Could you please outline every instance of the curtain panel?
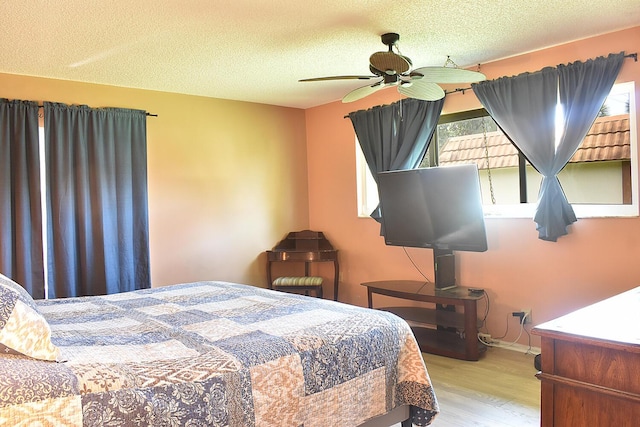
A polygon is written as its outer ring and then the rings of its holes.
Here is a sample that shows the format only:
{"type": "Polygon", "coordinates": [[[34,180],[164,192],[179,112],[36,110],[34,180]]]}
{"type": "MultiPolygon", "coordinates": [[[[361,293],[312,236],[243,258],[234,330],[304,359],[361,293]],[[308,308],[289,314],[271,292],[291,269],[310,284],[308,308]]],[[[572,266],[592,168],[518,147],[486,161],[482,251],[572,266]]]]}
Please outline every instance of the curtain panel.
{"type": "Polygon", "coordinates": [[[586,61],[546,68],[541,71],[472,84],[472,88],[483,105],[508,137],[542,176],[536,211],[534,218],[540,239],[555,242],[559,236],[566,235],[568,226],[577,220],[573,209],[567,200],[557,176],[574,154],[589,130],[614,83],[624,60],[624,52],[586,61]],[[559,103],[562,107],[563,121],[556,124],[556,108],[559,103]],[[562,126],[560,139],[556,140],[556,126],[562,126]]]}
{"type": "MultiPolygon", "coordinates": [[[[378,173],[383,171],[411,169],[416,168],[424,157],[440,116],[444,102],[443,98],[436,101],[426,101],[415,99],[405,99],[389,105],[375,107],[350,113],[349,115],[368,166],[376,182],[378,173]]],[[[379,205],[370,216],[380,223],[382,217],[379,205]]]]}
{"type": "Polygon", "coordinates": [[[145,111],[110,108],[106,109],[93,109],[86,106],[72,106],[56,103],[44,103],[47,176],[48,184],[46,195],[47,204],[48,282],[50,298],[117,293],[150,287],[148,231],[146,136],[146,115],[145,111]]]}
{"type": "Polygon", "coordinates": [[[0,272],[20,284],[35,298],[44,298],[44,276],[41,199],[40,194],[40,167],[38,121],[38,106],[37,102],[0,99],[0,272]]]}

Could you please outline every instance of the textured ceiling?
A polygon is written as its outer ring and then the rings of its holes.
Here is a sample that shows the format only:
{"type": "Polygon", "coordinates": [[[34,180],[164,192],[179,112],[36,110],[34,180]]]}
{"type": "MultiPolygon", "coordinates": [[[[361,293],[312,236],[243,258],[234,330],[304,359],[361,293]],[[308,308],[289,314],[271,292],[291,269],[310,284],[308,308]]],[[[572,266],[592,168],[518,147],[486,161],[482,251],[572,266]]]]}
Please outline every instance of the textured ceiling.
{"type": "Polygon", "coordinates": [[[378,37],[387,31],[400,33],[400,52],[411,58],[415,67],[443,65],[448,54],[460,67],[472,66],[521,53],[638,25],[640,21],[640,0],[401,0],[168,0],[49,0],[31,1],[8,0],[0,2],[0,72],[147,89],[302,108],[306,108],[337,100],[350,90],[363,85],[363,81],[297,82],[303,78],[337,75],[368,74],[368,57],[372,52],[387,50],[378,37]]]}

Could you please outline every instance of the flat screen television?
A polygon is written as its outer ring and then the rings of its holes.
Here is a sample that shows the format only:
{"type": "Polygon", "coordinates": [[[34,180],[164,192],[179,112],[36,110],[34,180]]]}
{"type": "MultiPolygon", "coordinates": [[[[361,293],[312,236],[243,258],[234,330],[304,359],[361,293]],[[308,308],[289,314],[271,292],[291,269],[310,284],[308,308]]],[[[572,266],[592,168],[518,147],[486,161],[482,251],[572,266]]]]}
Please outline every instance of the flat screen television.
{"type": "Polygon", "coordinates": [[[382,172],[378,174],[378,188],[382,214],[382,222],[384,238],[387,245],[433,249],[434,255],[435,287],[442,290],[456,286],[454,251],[467,251],[482,252],[488,250],[478,170],[476,164],[454,165],[396,171],[382,172]]]}

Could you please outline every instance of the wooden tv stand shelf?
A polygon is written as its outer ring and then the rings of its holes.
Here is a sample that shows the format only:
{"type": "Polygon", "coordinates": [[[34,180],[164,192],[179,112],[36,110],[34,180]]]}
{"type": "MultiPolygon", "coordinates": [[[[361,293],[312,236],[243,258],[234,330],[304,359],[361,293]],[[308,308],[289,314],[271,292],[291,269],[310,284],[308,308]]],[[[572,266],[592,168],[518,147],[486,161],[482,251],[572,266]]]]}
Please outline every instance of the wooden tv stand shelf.
{"type": "Polygon", "coordinates": [[[476,361],[486,348],[477,339],[478,326],[477,309],[477,301],[483,298],[483,294],[471,294],[469,288],[459,286],[448,290],[436,290],[434,284],[421,281],[401,280],[391,280],[361,283],[368,289],[368,308],[373,308],[373,293],[398,298],[436,304],[436,308],[420,307],[383,307],[379,309],[391,312],[405,319],[410,324],[422,351],[459,359],[476,361]],[[444,306],[452,307],[456,311],[444,309],[444,306]],[[458,307],[462,308],[463,312],[457,311],[458,307]]]}

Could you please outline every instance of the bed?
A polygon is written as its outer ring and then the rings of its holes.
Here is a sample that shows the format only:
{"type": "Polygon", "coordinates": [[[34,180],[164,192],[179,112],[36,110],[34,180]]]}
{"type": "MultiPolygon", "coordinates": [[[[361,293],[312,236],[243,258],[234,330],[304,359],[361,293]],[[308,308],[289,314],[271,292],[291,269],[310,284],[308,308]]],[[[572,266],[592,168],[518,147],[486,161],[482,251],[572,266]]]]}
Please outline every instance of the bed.
{"type": "Polygon", "coordinates": [[[34,302],[23,289],[0,274],[0,425],[107,426],[306,426],[387,426],[403,421],[403,426],[430,424],[440,410],[421,354],[408,324],[392,314],[330,301],[226,282],[195,282],[111,295],[39,301],[34,302]]]}

